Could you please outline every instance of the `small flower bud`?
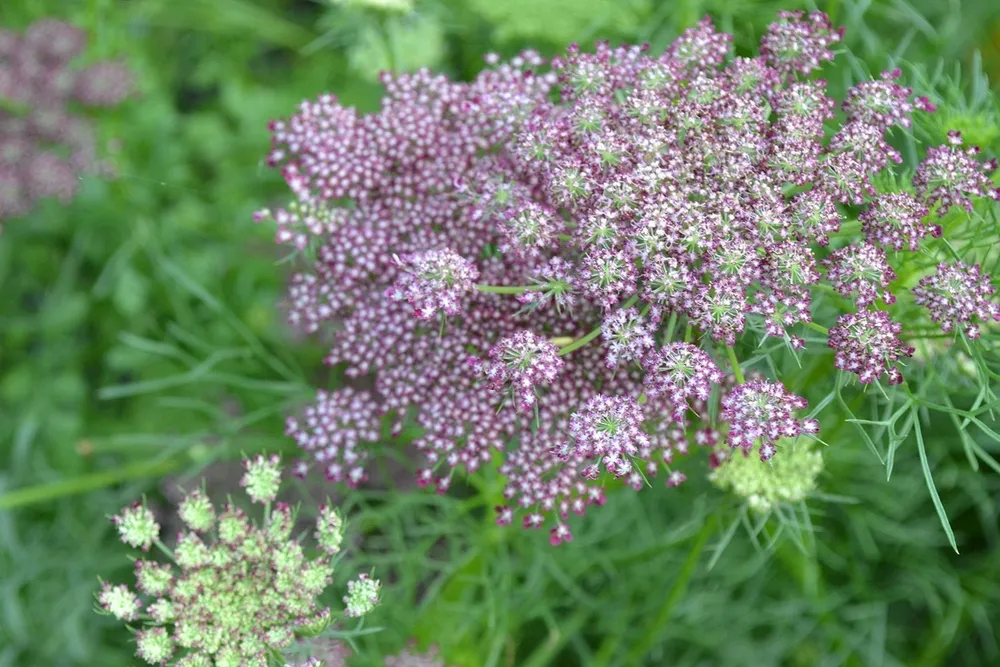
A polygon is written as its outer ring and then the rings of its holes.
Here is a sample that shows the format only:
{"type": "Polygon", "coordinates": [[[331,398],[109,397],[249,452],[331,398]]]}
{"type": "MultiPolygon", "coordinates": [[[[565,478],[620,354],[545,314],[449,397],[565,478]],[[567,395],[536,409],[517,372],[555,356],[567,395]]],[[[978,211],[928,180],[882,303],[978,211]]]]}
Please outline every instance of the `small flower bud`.
{"type": "Polygon", "coordinates": [[[333,555],[339,553],[344,534],[343,520],[339,512],[325,504],[320,506],[316,524],[315,538],[321,549],[328,554],[333,555]]]}
{"type": "Polygon", "coordinates": [[[162,665],[171,657],[174,651],[174,646],[173,642],[165,629],[161,627],[154,627],[138,631],[136,637],[138,647],[136,655],[149,664],[162,665]]]}
{"type": "Polygon", "coordinates": [[[148,551],[150,546],[158,539],[160,527],[152,513],[140,501],[130,507],[126,508],[118,515],[111,518],[112,522],[118,529],[122,541],[135,548],[140,548],[144,551],[148,551]]]}
{"type": "Polygon", "coordinates": [[[114,586],[104,581],[98,597],[99,604],[104,611],[112,615],[119,620],[132,621],[138,618],[141,608],[141,603],[137,595],[123,584],[114,586]]]}
{"type": "Polygon", "coordinates": [[[348,582],[348,593],[343,599],[346,606],[345,615],[349,617],[361,617],[372,611],[379,602],[379,593],[381,586],[379,580],[371,578],[366,574],[360,574],[356,580],[348,582]]]}
{"type": "Polygon", "coordinates": [[[251,460],[245,460],[243,464],[246,471],[241,480],[240,485],[245,488],[247,494],[253,502],[264,504],[273,502],[276,497],[281,482],[280,459],[278,455],[267,456],[259,455],[251,460]]]}

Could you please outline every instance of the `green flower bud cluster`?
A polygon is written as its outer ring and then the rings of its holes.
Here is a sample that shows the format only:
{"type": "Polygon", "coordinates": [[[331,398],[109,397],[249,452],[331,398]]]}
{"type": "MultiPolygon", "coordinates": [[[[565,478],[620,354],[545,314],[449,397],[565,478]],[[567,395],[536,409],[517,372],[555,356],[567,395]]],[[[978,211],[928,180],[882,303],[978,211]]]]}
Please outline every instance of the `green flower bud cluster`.
{"type": "MultiPolygon", "coordinates": [[[[313,534],[321,555],[309,559],[299,539],[292,539],[297,511],[284,503],[275,503],[281,479],[279,458],[259,456],[244,462],[245,472],[240,484],[253,502],[265,504],[265,520],[259,526],[242,511],[228,502],[219,513],[202,491],[191,491],[180,503],[177,514],[188,530],[180,533],[172,551],[159,540],[160,527],[151,511],[139,502],[112,519],[125,543],[145,551],[155,544],[173,561],[168,564],[146,559],[136,561],[137,592],[124,585],[103,584],[97,598],[100,611],[127,622],[138,622],[141,626],[136,630],[137,656],[149,664],[171,664],[180,667],[267,667],[270,659],[304,635],[314,635],[330,625],[331,611],[318,605],[316,600],[332,581],[333,559],[342,544],[344,524],[338,512],[324,505],[320,509],[313,534]]],[[[366,574],[348,584],[345,617],[362,617],[378,604],[380,583],[366,574]]]]}
{"type": "Polygon", "coordinates": [[[728,490],[745,499],[749,507],[756,512],[768,512],[781,503],[794,503],[802,500],[816,488],[816,480],[823,467],[822,457],[811,440],[804,438],[780,440],[778,446],[781,455],[773,458],[764,466],[757,457],[750,457],[737,450],[726,452],[730,456],[710,473],[709,478],[714,485],[723,490],[728,490]]]}

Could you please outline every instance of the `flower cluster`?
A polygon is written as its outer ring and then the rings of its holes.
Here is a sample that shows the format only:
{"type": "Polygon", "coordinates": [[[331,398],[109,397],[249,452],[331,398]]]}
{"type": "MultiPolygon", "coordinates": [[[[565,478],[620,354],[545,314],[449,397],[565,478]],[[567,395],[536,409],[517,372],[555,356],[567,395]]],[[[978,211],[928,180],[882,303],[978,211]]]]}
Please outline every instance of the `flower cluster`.
{"type": "Polygon", "coordinates": [[[733,388],[722,400],[722,418],[729,426],[728,442],[734,448],[741,448],[746,454],[759,443],[758,451],[762,461],[770,460],[775,454],[777,441],[781,438],[792,438],[804,433],[813,434],[818,432],[820,424],[814,419],[798,420],[793,412],[807,408],[807,402],[800,397],[790,393],[782,385],[764,381],[751,381],[733,388]]]}
{"type": "Polygon", "coordinates": [[[737,452],[726,457],[723,463],[712,470],[709,475],[710,482],[723,489],[729,490],[746,501],[748,506],[756,512],[768,512],[780,503],[795,503],[801,501],[816,488],[816,480],[823,467],[822,456],[807,439],[778,441],[782,455],[771,460],[768,465],[763,465],[745,452],[737,452]]]}
{"type": "Polygon", "coordinates": [[[952,264],[943,264],[938,266],[936,273],[921,280],[918,286],[912,290],[917,304],[927,308],[933,321],[940,323],[943,331],[952,332],[959,326],[965,326],[964,331],[969,338],[974,339],[980,336],[979,323],[972,322],[974,317],[986,322],[1000,320],[1000,306],[989,298],[996,292],[988,277],[982,273],[979,265],[968,266],[957,262],[952,264]]]}
{"type": "MultiPolygon", "coordinates": [[[[622,397],[611,397],[601,394],[592,398],[577,412],[570,417],[569,426],[570,443],[565,446],[580,458],[597,460],[604,463],[605,467],[620,478],[632,471],[631,457],[636,456],[641,448],[648,445],[648,435],[642,431],[641,425],[644,420],[641,407],[633,399],[622,397]]],[[[583,476],[589,479],[596,479],[599,473],[598,464],[594,463],[583,471],[583,476]]]]}
{"type": "Polygon", "coordinates": [[[112,107],[120,103],[130,91],[131,77],[124,65],[112,61],[97,62],[83,68],[72,68],[71,63],[86,47],[86,35],[82,30],[61,20],[41,18],[20,34],[0,27],[0,221],[26,214],[39,199],[54,198],[66,203],[76,194],[80,175],[96,171],[108,173],[110,168],[98,159],[94,131],[85,117],[77,113],[79,107],[112,107]]]}
{"type": "Polygon", "coordinates": [[[506,484],[497,522],[539,528],[548,523],[554,545],[572,538],[566,519],[604,501],[605,485],[614,477],[638,489],[660,469],[672,487],[685,479],[677,463],[692,442],[712,448],[724,432],[735,445],[770,459],[779,438],[815,431],[817,424],[794,415],[805,404],[780,384],[763,380],[728,388],[715,362],[749,327],[801,349],[805,329],[826,330],[811,319],[814,292],[833,289],[855,300],[857,312],[843,315],[829,335],[838,366],[868,383],[885,372],[897,380],[901,329],[875,303],[892,303],[890,250],[916,250],[941,231],[923,220],[936,205],[988,193],[971,150],[949,145],[929,152],[909,192],[878,192],[879,173],[901,160],[886,134],[912,125],[912,114],[933,112],[933,105],[901,84],[896,69],[854,86],[839,104],[813,72],[831,59],[842,34],[822,13],[782,12],[763,37],[758,57],[731,57],[731,38],[703,19],[659,55],[642,46],[598,44],[590,54],[574,45],[549,62],[529,50],[505,62],[493,54],[477,78],[464,84],[427,71],[382,75],[386,95],[378,113],[360,114],[328,94],[303,103],[292,117],[272,122],[271,165],[280,169],[295,199],[287,207],[257,216],[278,222],[278,243],[315,248],[316,265],[292,278],[290,322],[310,334],[329,323],[333,341],[326,362],[374,385],[369,393],[351,386],[321,394],[305,419],[290,421],[289,431],[330,478],[356,483],[364,477],[361,444],[383,419],[415,419],[415,445],[425,461],[417,480],[444,492],[457,471],[471,473],[497,458],[506,484]],[[848,236],[848,216],[858,211],[863,240],[848,236]],[[839,105],[847,121],[833,127],[839,105]]]}
{"type": "Polygon", "coordinates": [[[864,307],[872,304],[879,298],[890,305],[896,299],[888,289],[889,283],[896,279],[896,275],[889,265],[885,252],[873,245],[866,243],[861,243],[856,245],[848,246],[831,254],[826,261],[829,268],[827,278],[834,288],[846,297],[854,297],[858,307],[864,307]]]}
{"type": "Polygon", "coordinates": [[[903,344],[898,337],[903,325],[890,319],[889,315],[883,311],[862,310],[857,313],[846,314],[839,317],[835,326],[830,329],[828,345],[836,351],[834,364],[838,369],[857,374],[861,383],[871,383],[887,373],[890,384],[900,384],[903,379],[901,372],[896,364],[901,358],[912,356],[914,348],[903,344]]]}
{"type": "Polygon", "coordinates": [[[479,274],[473,263],[447,249],[417,253],[404,259],[397,259],[401,269],[398,281],[386,292],[391,299],[407,301],[418,319],[429,319],[440,315],[454,315],[461,312],[463,295],[473,291],[479,274]]]}
{"type": "MultiPolygon", "coordinates": [[[[252,501],[268,505],[264,524],[258,527],[243,511],[228,503],[219,513],[201,490],[189,493],[178,506],[178,515],[187,529],[179,534],[172,553],[159,539],[160,528],[152,513],[140,503],[111,518],[125,543],[146,550],[155,543],[170,555],[171,564],[148,559],[137,560],[135,571],[139,595],[126,586],[104,583],[97,597],[100,609],[122,621],[143,623],[136,633],[137,656],[149,664],[172,664],[189,667],[214,665],[267,667],[270,653],[290,646],[299,635],[315,633],[330,623],[331,610],[319,607],[315,600],[332,581],[333,557],[339,551],[344,529],[339,515],[325,508],[321,511],[315,535],[321,556],[310,560],[301,543],[292,537],[296,521],[296,510],[276,501],[281,474],[277,458],[260,456],[244,462],[246,471],[241,483],[252,501]]],[[[379,582],[363,574],[347,585],[346,616],[358,616],[368,613],[378,601],[379,582]]]]}
{"type": "Polygon", "coordinates": [[[642,363],[646,373],[644,380],[647,394],[652,397],[663,395],[673,404],[675,421],[682,423],[691,400],[708,401],[713,385],[723,382],[723,374],[706,352],[691,344],[679,342],[665,345],[645,357],[642,363]]]}
{"type": "Polygon", "coordinates": [[[964,142],[959,131],[950,131],[948,144],[929,149],[926,157],[913,176],[913,184],[927,199],[929,206],[939,205],[937,211],[941,217],[953,206],[963,207],[969,212],[973,211],[973,197],[987,197],[1000,202],[1000,188],[994,188],[988,174],[997,168],[996,160],[981,163],[976,159],[981,150],[977,146],[963,147],[964,142]]]}
{"type": "Polygon", "coordinates": [[[518,408],[529,409],[537,404],[537,388],[542,387],[554,381],[564,363],[558,355],[558,348],[550,342],[529,331],[520,331],[499,341],[490,350],[486,361],[475,358],[470,361],[477,373],[485,376],[493,389],[498,391],[509,390],[516,396],[518,408]]]}

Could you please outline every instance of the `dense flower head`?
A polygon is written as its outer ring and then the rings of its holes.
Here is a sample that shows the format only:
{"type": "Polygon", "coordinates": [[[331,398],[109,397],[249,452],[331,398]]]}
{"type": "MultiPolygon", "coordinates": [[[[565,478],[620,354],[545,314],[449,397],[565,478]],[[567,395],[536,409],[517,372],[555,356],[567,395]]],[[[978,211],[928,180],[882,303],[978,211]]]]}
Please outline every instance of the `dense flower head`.
{"type": "Polygon", "coordinates": [[[558,353],[558,348],[547,340],[529,331],[519,331],[498,341],[490,350],[485,360],[474,358],[471,363],[476,373],[486,377],[491,388],[497,391],[509,391],[515,399],[519,408],[525,410],[533,408],[538,400],[538,389],[544,387],[554,381],[564,364],[558,353]]]}
{"type": "Polygon", "coordinates": [[[72,67],[72,62],[86,47],[86,33],[71,24],[58,19],[39,19],[20,34],[4,29],[0,49],[0,220],[26,215],[39,200],[50,198],[66,203],[76,195],[81,175],[96,172],[111,176],[110,165],[98,159],[95,134],[86,115],[80,113],[81,107],[110,107],[118,105],[131,91],[131,77],[127,68],[120,62],[100,61],[83,68],[72,67]]]}
{"type": "Polygon", "coordinates": [[[803,433],[812,434],[819,431],[818,421],[811,419],[798,420],[793,413],[808,406],[804,399],[789,392],[782,384],[763,381],[750,381],[731,390],[722,400],[722,417],[729,425],[728,441],[732,448],[741,448],[746,454],[759,444],[758,452],[762,461],[769,461],[776,453],[776,444],[780,438],[793,438],[803,433]]]}
{"type": "Polygon", "coordinates": [[[988,275],[983,274],[978,264],[969,266],[959,262],[949,264],[940,264],[934,274],[922,279],[918,285],[912,289],[915,303],[927,308],[933,321],[940,323],[943,331],[952,332],[958,327],[964,327],[965,334],[972,339],[980,337],[980,327],[974,317],[984,322],[1000,321],[1000,305],[990,299],[996,292],[988,275]]]}
{"type": "Polygon", "coordinates": [[[609,367],[615,367],[621,363],[638,362],[655,344],[654,335],[659,313],[642,313],[634,307],[618,309],[606,319],[602,327],[602,336],[607,352],[606,362],[609,367]]]}
{"type": "MultiPolygon", "coordinates": [[[[581,409],[570,417],[569,425],[570,445],[579,456],[596,459],[616,476],[620,477],[632,471],[631,457],[636,456],[642,447],[648,443],[648,435],[640,429],[643,419],[642,408],[635,400],[625,397],[614,397],[600,394],[590,399],[581,409]]],[[[598,469],[596,462],[584,471],[585,476],[596,477],[598,469]]]]}
{"type": "Polygon", "coordinates": [[[913,185],[926,199],[929,207],[937,206],[938,216],[944,216],[952,206],[959,206],[973,212],[973,198],[989,197],[1000,202],[1000,188],[994,188],[987,172],[996,168],[995,163],[981,163],[977,160],[980,150],[977,146],[963,147],[963,139],[958,131],[950,131],[948,144],[929,149],[926,156],[917,169],[913,177],[913,185]]]}
{"type": "Polygon", "coordinates": [[[756,512],[768,512],[781,503],[798,503],[816,488],[816,480],[823,467],[822,455],[808,439],[779,440],[777,447],[782,453],[764,465],[743,450],[723,457],[723,461],[709,473],[709,480],[718,487],[727,490],[744,499],[749,507],[756,512]]]}
{"type": "Polygon", "coordinates": [[[779,11],[778,21],[772,24],[761,41],[761,53],[777,71],[787,76],[798,74],[806,76],[821,66],[823,62],[833,60],[834,54],[830,47],[841,41],[843,33],[842,29],[834,29],[828,17],[821,12],[812,12],[807,16],[803,11],[779,11]]]}
{"type": "Polygon", "coordinates": [[[869,243],[863,243],[847,246],[831,254],[826,261],[828,268],[827,278],[835,289],[846,297],[854,297],[859,308],[868,306],[880,298],[887,303],[893,303],[896,299],[888,290],[889,283],[895,279],[896,275],[889,265],[885,252],[879,248],[869,243]]]}
{"type": "Polygon", "coordinates": [[[117,528],[123,542],[133,547],[148,551],[150,547],[159,537],[160,526],[153,514],[143,503],[137,502],[123,510],[120,514],[111,517],[111,521],[117,528]]]}
{"type": "MultiPolygon", "coordinates": [[[[754,432],[767,456],[790,423],[794,400],[777,392],[767,414],[727,413],[744,421],[734,427],[714,409],[719,372],[711,362],[722,345],[734,345],[747,328],[801,349],[812,315],[815,288],[833,286],[866,304],[882,295],[893,274],[883,249],[908,247],[928,229],[921,224],[921,204],[877,194],[882,174],[901,158],[886,135],[912,125],[911,115],[933,110],[903,87],[896,73],[853,89],[845,107],[814,72],[831,59],[842,32],[822,13],[785,12],[766,30],[758,58],[732,58],[731,38],[703,19],[659,55],[644,46],[597,44],[590,53],[575,44],[549,62],[530,50],[505,62],[494,54],[473,81],[460,82],[426,71],[381,75],[386,94],[377,113],[363,114],[327,94],[301,104],[292,117],[273,121],[269,164],[281,170],[294,202],[256,217],[277,222],[280,242],[311,249],[312,266],[294,275],[289,292],[288,322],[305,333],[330,332],[326,363],[342,369],[349,387],[319,395],[317,404],[289,423],[289,432],[330,479],[356,485],[364,479],[365,449],[377,440],[383,420],[398,434],[405,417],[414,421],[419,483],[444,493],[456,474],[473,473],[496,460],[506,482],[496,521],[547,530],[553,545],[573,539],[568,518],[604,503],[603,465],[634,489],[656,475],[677,486],[687,474],[678,465],[692,444],[710,447],[726,433],[754,432]],[[667,370],[680,333],[708,358],[691,357],[697,374],[682,383],[667,370]],[[853,209],[860,207],[867,244],[843,247],[853,209]],[[831,243],[835,248],[827,276],[816,267],[831,243]]],[[[920,200],[940,186],[932,158],[924,167],[931,190],[916,183],[920,200]]],[[[851,365],[858,359],[845,351],[839,364],[851,365]]]]}
{"type": "Polygon", "coordinates": [[[443,315],[455,315],[460,312],[464,295],[474,290],[479,273],[474,264],[448,249],[443,249],[414,254],[397,260],[401,270],[398,281],[389,289],[388,294],[393,300],[404,300],[412,306],[414,315],[420,319],[428,319],[443,315]]]}
{"type": "MultiPolygon", "coordinates": [[[[859,122],[865,125],[886,128],[896,125],[909,128],[911,124],[911,115],[915,107],[912,97],[912,90],[896,83],[903,73],[897,68],[882,73],[880,80],[862,81],[850,89],[843,103],[843,108],[850,122],[859,122]]],[[[916,105],[926,111],[927,102],[922,98],[916,105]]]]}
{"type": "MultiPolygon", "coordinates": [[[[293,438],[300,448],[310,455],[321,469],[326,478],[331,481],[344,482],[350,486],[356,486],[366,478],[363,465],[367,453],[361,448],[366,443],[378,442],[380,434],[379,411],[374,399],[366,392],[346,387],[333,392],[318,390],[315,402],[305,408],[301,418],[289,417],[286,421],[286,434],[293,438]]],[[[309,468],[309,462],[302,461],[293,465],[292,472],[297,476],[304,477],[309,468]]]]}
{"type": "Polygon", "coordinates": [[[249,498],[256,503],[269,503],[275,500],[280,483],[280,459],[277,455],[265,456],[259,454],[256,458],[244,460],[245,473],[241,479],[240,484],[246,491],[249,498]]]}
{"type": "Polygon", "coordinates": [[[367,614],[379,603],[380,582],[363,573],[347,584],[348,592],[343,600],[346,607],[345,612],[346,617],[359,617],[367,614]]]}
{"type": "Polygon", "coordinates": [[[642,364],[646,372],[645,379],[646,393],[652,397],[663,395],[669,399],[674,408],[674,420],[682,422],[692,400],[708,401],[713,385],[720,384],[723,380],[723,375],[708,353],[689,343],[676,342],[665,345],[658,350],[651,352],[643,359],[642,364]]]}
{"type": "Polygon", "coordinates": [[[828,346],[836,351],[834,364],[838,369],[858,375],[858,380],[865,384],[873,382],[886,373],[891,384],[900,384],[903,379],[901,371],[895,364],[902,358],[912,356],[914,348],[903,344],[898,337],[902,329],[902,324],[892,320],[886,312],[878,310],[863,310],[856,313],[848,313],[839,317],[835,326],[830,329],[828,346]]]}
{"type": "MultiPolygon", "coordinates": [[[[136,565],[138,589],[151,600],[145,602],[125,585],[104,584],[97,597],[100,609],[124,621],[147,621],[136,635],[137,655],[148,664],[166,664],[177,650],[185,655],[175,664],[240,665],[266,667],[271,653],[290,646],[299,634],[328,624],[330,611],[318,606],[316,599],[332,581],[333,565],[328,547],[320,557],[311,560],[298,540],[292,538],[296,512],[284,503],[275,503],[260,527],[229,503],[208,528],[203,496],[195,492],[195,500],[186,499],[186,524],[195,523],[199,530],[179,533],[170,564],[140,559],[136,565]]],[[[260,457],[245,461],[248,476],[265,475],[265,484],[251,480],[244,485],[254,503],[274,498],[271,470],[278,470],[270,458],[260,457]]],[[[378,581],[364,574],[348,588],[348,615],[359,616],[368,613],[377,602],[378,581]]],[[[323,510],[316,523],[321,545],[331,546],[329,536],[334,531],[339,546],[340,523],[331,524],[331,512],[323,510]]],[[[135,516],[136,508],[129,508],[126,515],[135,516]]]]}
{"type": "Polygon", "coordinates": [[[863,231],[870,243],[897,250],[916,251],[919,247],[920,239],[927,235],[940,236],[942,231],[940,226],[927,224],[922,220],[930,214],[928,208],[914,195],[904,192],[878,194],[859,215],[863,231]]]}

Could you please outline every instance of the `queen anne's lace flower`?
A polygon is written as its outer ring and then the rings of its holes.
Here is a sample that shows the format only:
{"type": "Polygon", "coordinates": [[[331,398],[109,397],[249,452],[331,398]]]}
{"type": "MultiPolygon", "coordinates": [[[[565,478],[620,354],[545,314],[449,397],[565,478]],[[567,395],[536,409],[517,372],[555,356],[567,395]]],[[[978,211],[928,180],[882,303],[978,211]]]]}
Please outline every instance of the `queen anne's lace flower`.
{"type": "Polygon", "coordinates": [[[712,470],[708,477],[712,483],[745,499],[749,507],[756,512],[768,512],[781,503],[796,503],[804,499],[816,486],[816,480],[823,467],[822,456],[807,439],[784,440],[777,443],[782,455],[773,458],[766,466],[744,452],[738,452],[725,456],[723,462],[712,470]]]}
{"type": "MultiPolygon", "coordinates": [[[[648,445],[649,437],[640,428],[643,418],[641,407],[633,400],[623,397],[612,397],[601,394],[594,397],[587,402],[580,411],[571,415],[569,425],[570,445],[580,457],[598,459],[614,475],[620,477],[632,471],[631,457],[635,456],[643,446],[648,445]]],[[[593,479],[598,475],[598,464],[593,464],[584,471],[584,476],[593,479]]]]}
{"type": "Polygon", "coordinates": [[[914,348],[905,345],[897,338],[903,327],[898,322],[892,321],[885,311],[863,310],[857,313],[846,314],[839,317],[835,326],[830,329],[828,346],[836,351],[835,366],[841,370],[857,374],[860,383],[870,383],[887,373],[890,384],[900,384],[903,379],[901,371],[895,364],[903,357],[912,356],[914,348]]]}
{"type": "Polygon", "coordinates": [[[617,310],[606,319],[602,327],[602,335],[607,351],[606,363],[611,367],[615,367],[621,363],[638,362],[648,350],[654,346],[655,323],[658,318],[659,313],[643,315],[633,307],[617,310]]]}
{"type": "MultiPolygon", "coordinates": [[[[183,502],[186,524],[195,523],[199,532],[180,533],[170,564],[139,560],[136,567],[139,590],[154,600],[144,605],[151,621],[136,633],[137,656],[149,664],[165,664],[177,651],[184,654],[177,665],[242,665],[248,667],[266,667],[273,652],[290,646],[299,634],[316,631],[329,624],[330,610],[318,607],[317,598],[332,581],[331,545],[341,543],[343,525],[331,521],[330,512],[322,511],[316,525],[325,554],[311,560],[297,539],[293,539],[294,511],[283,503],[275,504],[262,526],[253,524],[242,511],[227,505],[217,517],[206,498],[198,491],[183,502]]],[[[143,602],[124,585],[112,586],[105,583],[97,597],[102,610],[128,622],[139,619],[143,602]]],[[[250,479],[245,485],[253,501],[272,501],[277,489],[272,482],[277,463],[266,457],[245,462],[250,479]],[[253,478],[266,476],[266,484],[253,478]]],[[[347,615],[358,616],[368,613],[378,601],[379,582],[364,574],[348,586],[347,615]]],[[[125,516],[134,518],[148,511],[141,506],[126,509],[125,516]]],[[[137,541],[123,533],[123,541],[133,544],[137,541]]]]}
{"type": "Polygon", "coordinates": [[[942,231],[940,226],[927,224],[922,221],[929,213],[927,207],[913,195],[903,192],[877,195],[859,216],[862,226],[862,230],[870,243],[877,243],[887,248],[915,251],[919,248],[920,239],[927,235],[940,236],[942,231]]]}
{"type": "Polygon", "coordinates": [[[399,259],[401,273],[395,285],[389,289],[388,294],[393,300],[404,300],[412,306],[414,315],[420,319],[432,319],[440,314],[448,316],[460,313],[463,296],[474,290],[479,273],[472,263],[448,249],[419,253],[399,259]]]}
{"type": "Polygon", "coordinates": [[[974,339],[980,337],[980,328],[973,318],[987,322],[1000,320],[1000,306],[991,300],[995,290],[988,277],[982,273],[978,264],[970,266],[957,262],[953,264],[942,264],[937,267],[936,273],[921,280],[912,290],[914,302],[927,308],[933,321],[940,323],[943,331],[952,332],[957,327],[963,327],[967,336],[974,339]]]}
{"type": "Polygon", "coordinates": [[[949,144],[929,149],[926,157],[916,170],[912,181],[914,186],[927,200],[929,207],[940,205],[937,211],[939,216],[943,216],[953,206],[961,206],[970,212],[974,211],[972,197],[989,197],[1000,202],[1000,188],[994,188],[986,171],[997,168],[995,163],[979,163],[976,158],[980,151],[977,145],[962,149],[963,141],[960,132],[952,131],[949,135],[949,144]]]}
{"type": "Polygon", "coordinates": [[[521,331],[502,339],[491,348],[485,360],[475,359],[469,360],[477,373],[486,377],[491,388],[497,391],[509,390],[514,396],[520,409],[527,410],[535,406],[538,399],[537,388],[546,386],[554,381],[564,364],[563,360],[558,356],[558,348],[550,342],[528,331],[521,331]]]}
{"type": "Polygon", "coordinates": [[[679,422],[683,422],[685,413],[690,407],[692,401],[707,401],[711,393],[712,386],[723,382],[723,374],[708,354],[704,351],[688,343],[677,342],[665,345],[659,350],[649,353],[643,360],[643,367],[646,371],[645,382],[648,395],[652,397],[663,395],[670,401],[674,409],[674,419],[679,422]]]}
{"type": "Polygon", "coordinates": [[[889,265],[884,251],[868,243],[862,243],[845,247],[832,253],[826,261],[829,268],[827,278],[836,290],[846,297],[854,297],[858,306],[863,307],[870,305],[880,298],[887,303],[893,303],[896,299],[888,290],[889,283],[895,279],[896,275],[889,265]]]}
{"type": "MultiPolygon", "coordinates": [[[[766,30],[758,58],[730,58],[731,39],[703,19],[660,55],[645,47],[599,43],[590,54],[574,45],[550,61],[529,50],[505,62],[495,55],[471,82],[457,82],[428,71],[382,75],[386,96],[376,113],[362,114],[327,94],[303,103],[290,118],[273,121],[269,164],[280,169],[295,200],[273,215],[283,242],[309,249],[314,265],[292,278],[289,323],[308,334],[330,327],[329,364],[342,368],[350,386],[324,395],[288,431],[330,479],[356,485],[364,478],[365,446],[380,436],[384,419],[396,434],[411,419],[421,463],[416,481],[444,493],[454,477],[498,460],[505,485],[497,522],[547,529],[553,545],[571,540],[570,517],[604,501],[602,465],[637,490],[658,473],[669,486],[684,481],[680,463],[691,442],[710,447],[724,434],[758,440],[766,458],[793,418],[772,417],[794,407],[782,393],[760,394],[775,403],[761,414],[732,409],[735,426],[709,408],[705,389],[718,380],[710,348],[734,344],[747,327],[802,348],[801,329],[810,324],[815,286],[826,281],[863,305],[883,296],[893,274],[884,250],[910,248],[927,233],[919,200],[876,193],[882,171],[901,158],[886,132],[912,126],[911,115],[933,109],[902,86],[896,72],[855,86],[841,105],[815,71],[831,59],[842,34],[822,13],[785,12],[766,30]],[[842,204],[860,207],[866,243],[833,252],[826,277],[817,270],[817,250],[842,228],[842,204]],[[662,338],[669,330],[710,351],[690,362],[702,372],[682,382],[667,370],[677,347],[662,338]],[[838,105],[849,119],[835,127],[838,105]]],[[[856,369],[868,381],[889,370],[904,351],[894,332],[881,337],[882,315],[858,314],[830,332],[839,368],[856,369]]],[[[987,193],[979,167],[967,152],[949,147],[930,153],[914,186],[922,200],[987,193]]]]}
{"type": "Polygon", "coordinates": [[[823,62],[833,60],[834,54],[830,47],[842,40],[843,30],[833,28],[828,17],[820,12],[813,12],[807,16],[801,11],[781,11],[778,15],[778,21],[772,24],[761,41],[761,55],[765,57],[768,63],[779,72],[787,76],[798,74],[806,76],[821,66],[823,62]]]}
{"type": "Polygon", "coordinates": [[[793,412],[807,408],[805,399],[790,393],[780,384],[761,381],[752,381],[734,388],[722,399],[722,417],[729,425],[728,440],[732,448],[740,448],[746,453],[759,443],[759,453],[761,460],[766,461],[774,456],[776,449],[775,445],[780,438],[792,438],[804,433],[816,433],[819,429],[819,423],[813,419],[798,420],[793,412]]]}

